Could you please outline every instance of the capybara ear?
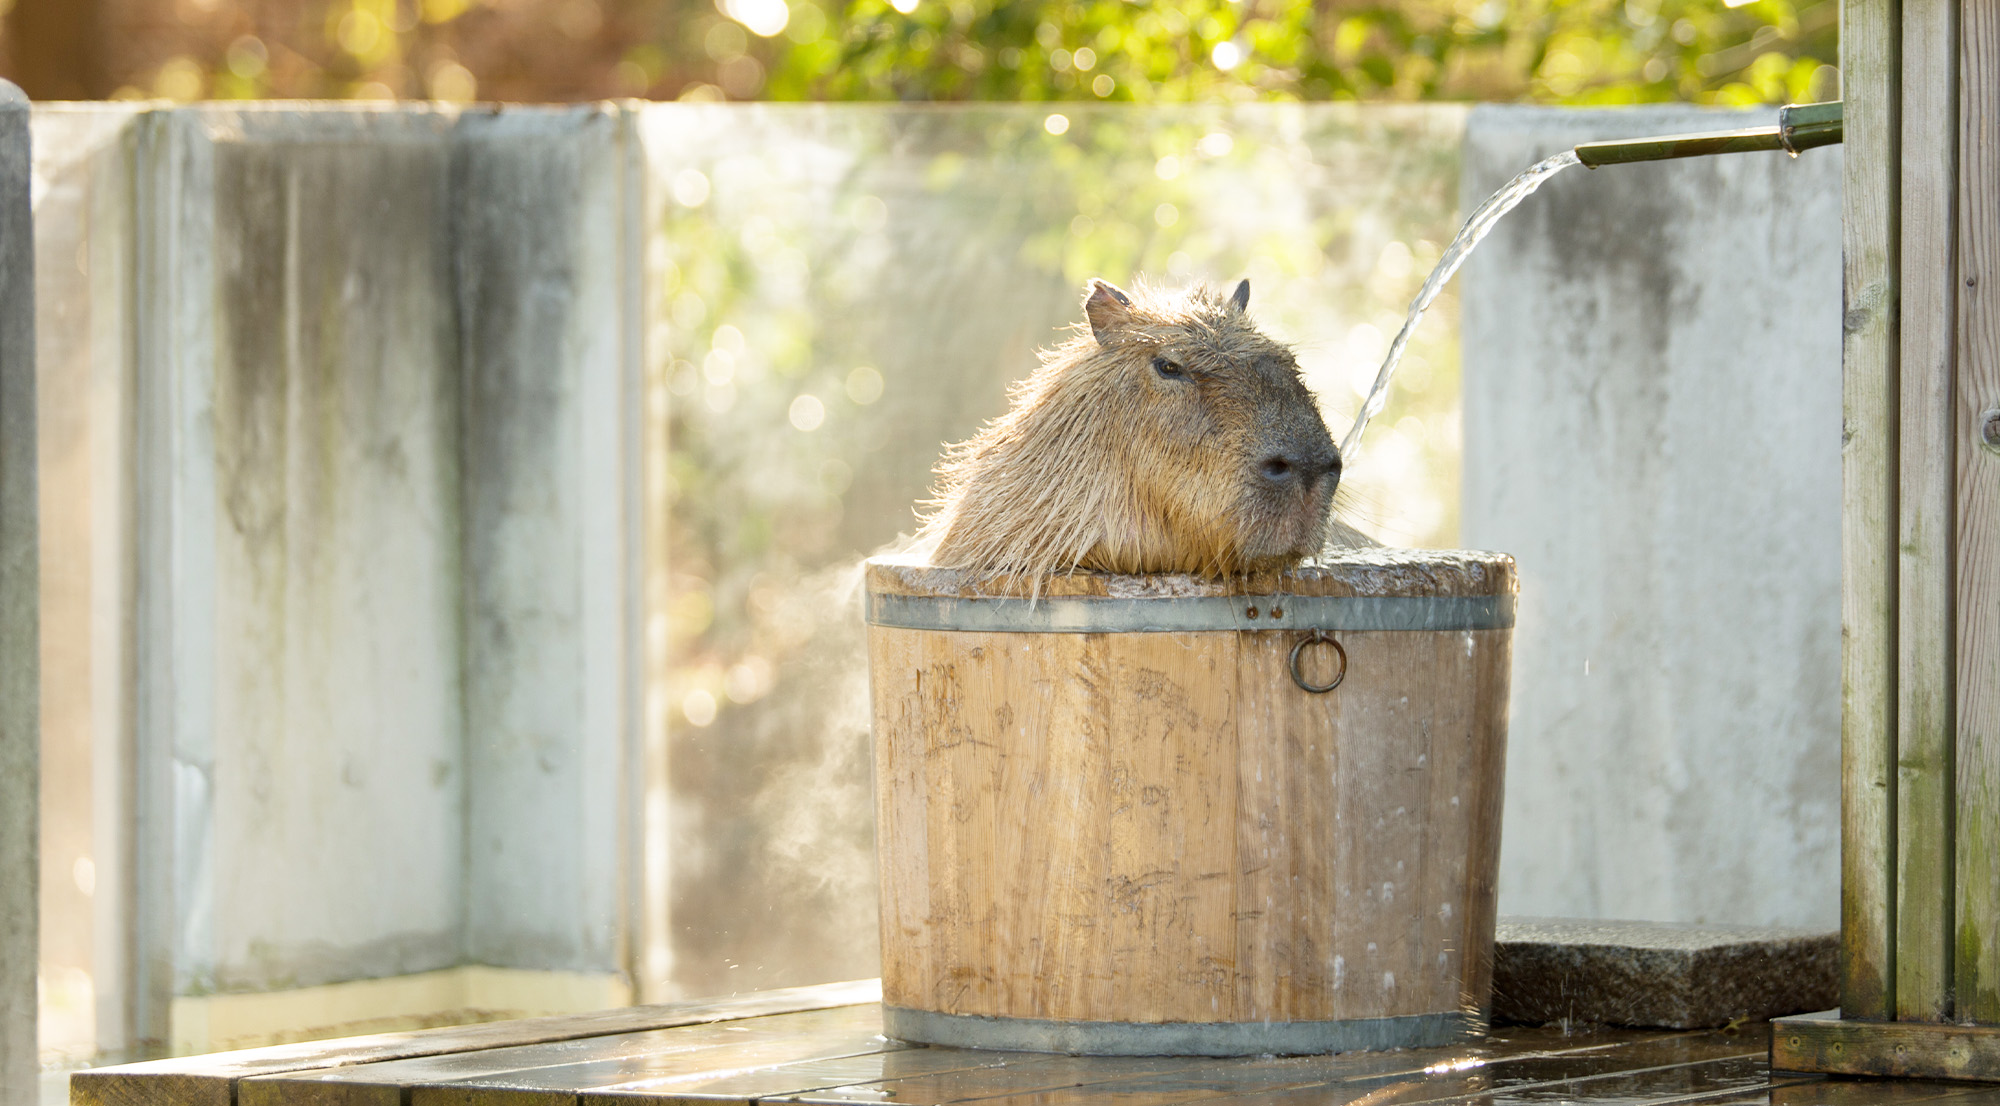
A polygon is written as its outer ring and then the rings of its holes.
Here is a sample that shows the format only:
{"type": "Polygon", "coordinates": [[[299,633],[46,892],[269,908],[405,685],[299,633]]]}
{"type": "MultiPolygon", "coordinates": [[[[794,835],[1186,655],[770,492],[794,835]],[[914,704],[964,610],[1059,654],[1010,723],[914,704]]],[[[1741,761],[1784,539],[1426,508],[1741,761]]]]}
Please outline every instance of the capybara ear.
{"type": "Polygon", "coordinates": [[[1110,333],[1125,326],[1131,319],[1131,299],[1124,291],[1102,279],[1093,279],[1084,302],[1084,308],[1094,334],[1100,345],[1105,344],[1110,333]]]}
{"type": "Polygon", "coordinates": [[[1246,311],[1249,300],[1250,287],[1248,279],[1244,278],[1238,285],[1231,296],[1230,305],[1239,313],[1246,311]]]}

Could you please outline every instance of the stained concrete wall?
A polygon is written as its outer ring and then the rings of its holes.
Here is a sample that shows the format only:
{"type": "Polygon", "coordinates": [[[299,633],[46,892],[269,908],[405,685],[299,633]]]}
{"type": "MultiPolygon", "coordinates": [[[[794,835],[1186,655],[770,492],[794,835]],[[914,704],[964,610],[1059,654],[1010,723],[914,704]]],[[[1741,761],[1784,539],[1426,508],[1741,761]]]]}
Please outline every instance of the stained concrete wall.
{"type": "Polygon", "coordinates": [[[176,701],[162,713],[172,795],[171,860],[176,992],[263,990],[450,966],[459,956],[461,705],[458,693],[458,410],[451,307],[446,128],[428,116],[206,112],[162,116],[141,170],[169,201],[141,288],[153,330],[140,343],[145,500],[170,505],[167,557],[141,557],[141,595],[175,598],[145,659],[175,666],[154,688],[176,701]],[[278,896],[266,893],[276,872],[311,873],[278,896]]]}
{"type": "Polygon", "coordinates": [[[451,234],[462,414],[465,746],[465,955],[478,964],[594,972],[627,967],[629,868],[637,848],[633,804],[636,667],[635,449],[641,306],[639,302],[636,143],[628,114],[592,108],[550,116],[518,113],[466,119],[454,135],[451,234]]]}
{"type": "Polygon", "coordinates": [[[466,963],[600,976],[623,993],[629,852],[632,664],[626,656],[632,342],[625,126],[602,109],[476,113],[219,107],[140,112],[106,106],[41,111],[47,237],[65,252],[44,279],[64,307],[46,338],[63,462],[44,489],[71,524],[55,557],[83,580],[59,593],[71,670],[63,745],[67,774],[65,834],[95,862],[97,928],[87,941],[99,1050],[171,1041],[177,1000],[419,973],[466,963]]]}
{"type": "Polygon", "coordinates": [[[34,320],[34,247],[30,192],[30,141],[28,101],[15,86],[0,80],[0,1101],[25,1103],[34,1100],[38,1070],[37,1027],[39,712],[39,627],[34,320]]]}
{"type": "MultiPolygon", "coordinates": [[[[1563,173],[1503,221],[1462,272],[1465,433],[1464,544],[1516,554],[1523,584],[1515,654],[1500,906],[1504,913],[1838,927],[1840,475],[1840,153],[1836,147],[1792,158],[1757,154],[1563,173]]],[[[1462,193],[1467,208],[1533,161],[1582,141],[1769,124],[1772,113],[1714,113],[1685,108],[1597,111],[1479,107],[1468,122],[1462,193]]]]}

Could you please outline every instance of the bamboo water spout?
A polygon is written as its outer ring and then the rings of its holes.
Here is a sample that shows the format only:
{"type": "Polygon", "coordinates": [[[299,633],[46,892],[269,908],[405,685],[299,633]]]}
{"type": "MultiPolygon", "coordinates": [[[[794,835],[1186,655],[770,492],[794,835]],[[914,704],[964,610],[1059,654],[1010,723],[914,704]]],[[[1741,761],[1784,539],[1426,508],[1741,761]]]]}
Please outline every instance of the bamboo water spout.
{"type": "Polygon", "coordinates": [[[1593,169],[1602,165],[1659,160],[1728,153],[1782,150],[1795,156],[1802,150],[1841,142],[1843,133],[1843,102],[1787,105],[1780,110],[1778,126],[1583,144],[1573,149],[1582,164],[1593,169]]]}

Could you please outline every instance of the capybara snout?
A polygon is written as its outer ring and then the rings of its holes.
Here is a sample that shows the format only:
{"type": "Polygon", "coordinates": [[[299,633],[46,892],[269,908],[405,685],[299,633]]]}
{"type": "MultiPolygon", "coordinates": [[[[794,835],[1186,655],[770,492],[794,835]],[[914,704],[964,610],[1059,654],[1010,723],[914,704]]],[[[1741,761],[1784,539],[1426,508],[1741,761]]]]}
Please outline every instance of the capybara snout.
{"type": "Polygon", "coordinates": [[[1340,458],[1291,352],[1249,324],[1247,279],[1226,297],[1207,287],[1133,293],[1093,280],[1083,303],[1088,328],[1043,355],[1037,372],[1014,387],[1010,411],[946,454],[926,530],[934,563],[1036,574],[1081,567],[1124,573],[1184,572],[1217,575],[1288,566],[1319,550],[1340,473],[1340,458]]]}

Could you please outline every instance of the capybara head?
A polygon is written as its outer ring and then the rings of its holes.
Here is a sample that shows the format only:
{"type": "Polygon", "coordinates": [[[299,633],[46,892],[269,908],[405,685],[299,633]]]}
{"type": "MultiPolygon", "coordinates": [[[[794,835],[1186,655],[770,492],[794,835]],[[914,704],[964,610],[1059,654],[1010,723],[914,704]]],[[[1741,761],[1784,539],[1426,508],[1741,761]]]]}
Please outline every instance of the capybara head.
{"type": "Polygon", "coordinates": [[[950,448],[939,468],[940,486],[924,530],[934,564],[1039,575],[1081,567],[1120,573],[1183,572],[1215,576],[1290,566],[1320,549],[1340,471],[1339,455],[1289,349],[1256,331],[1247,317],[1248,280],[1226,297],[1203,285],[1175,293],[1142,288],[1132,294],[1096,279],[1083,300],[1088,328],[1043,355],[1038,371],[1013,387],[1011,409],[970,440],[950,448]]]}

